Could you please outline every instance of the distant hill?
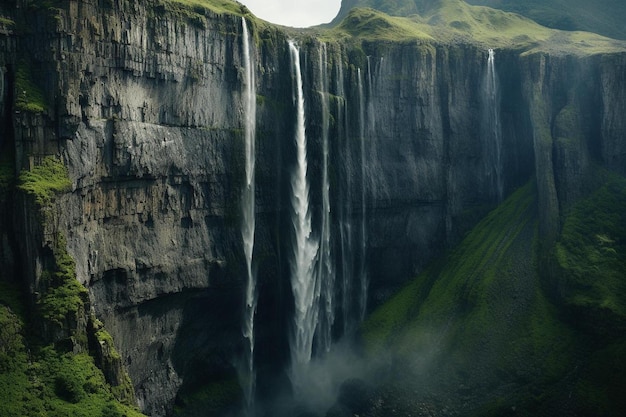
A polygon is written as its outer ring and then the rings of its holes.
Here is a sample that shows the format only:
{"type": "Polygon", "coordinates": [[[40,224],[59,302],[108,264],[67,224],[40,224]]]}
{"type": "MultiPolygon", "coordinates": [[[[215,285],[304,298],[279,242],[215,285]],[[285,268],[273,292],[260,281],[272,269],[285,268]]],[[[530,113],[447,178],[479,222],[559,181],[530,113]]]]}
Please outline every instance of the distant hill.
{"type": "Polygon", "coordinates": [[[440,3],[442,0],[342,0],[341,8],[337,16],[333,21],[332,24],[339,23],[342,19],[348,15],[349,11],[356,7],[367,7],[378,10],[393,16],[408,16],[412,14],[421,13],[436,4],[440,3]]]}
{"type": "Polygon", "coordinates": [[[553,28],[568,30],[583,30],[618,39],[626,39],[626,3],[622,0],[596,0],[592,1],[584,0],[466,0],[469,4],[488,6],[518,13],[530,18],[543,25],[553,28]]]}
{"type": "MultiPolygon", "coordinates": [[[[521,14],[547,27],[566,30],[580,30],[592,32],[616,39],[626,39],[626,2],[622,0],[597,0],[593,1],[583,0],[465,0],[468,4],[485,6],[521,14]]],[[[353,7],[370,7],[394,16],[408,16],[416,13],[421,14],[437,5],[450,0],[343,0],[341,8],[333,23],[339,23],[353,7]]]]}

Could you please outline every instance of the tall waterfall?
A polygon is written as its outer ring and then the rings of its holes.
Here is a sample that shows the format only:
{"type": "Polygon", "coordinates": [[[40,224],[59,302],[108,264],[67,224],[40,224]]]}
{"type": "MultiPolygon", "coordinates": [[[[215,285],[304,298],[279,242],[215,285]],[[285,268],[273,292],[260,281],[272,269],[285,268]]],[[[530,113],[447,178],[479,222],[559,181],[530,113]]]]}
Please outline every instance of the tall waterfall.
{"type": "Polygon", "coordinates": [[[493,188],[497,194],[498,201],[502,201],[504,185],[502,175],[502,134],[500,120],[500,100],[497,75],[495,69],[495,51],[489,48],[488,52],[487,69],[484,83],[483,94],[483,123],[482,127],[483,141],[485,145],[485,171],[490,178],[493,188]]]}
{"type": "MultiPolygon", "coordinates": [[[[366,230],[366,204],[367,174],[367,166],[365,150],[365,123],[366,113],[365,98],[361,70],[358,69],[359,115],[359,128],[361,189],[360,202],[361,206],[360,214],[361,216],[359,241],[360,239],[359,268],[358,274],[359,284],[358,304],[359,310],[359,321],[363,320],[365,316],[367,305],[367,300],[368,280],[365,265],[367,239],[366,230]]],[[[369,56],[368,58],[368,86],[371,93],[371,72],[369,69],[369,56]]]]}
{"type": "Polygon", "coordinates": [[[241,379],[245,397],[248,416],[253,412],[256,378],[254,366],[254,321],[257,305],[257,298],[256,279],[252,263],[254,245],[255,225],[255,144],[256,122],[256,90],[254,66],[251,57],[249,34],[245,18],[242,17],[243,45],[243,53],[245,76],[244,86],[245,142],[245,182],[242,197],[242,218],[241,231],[246,262],[247,277],[246,281],[244,313],[243,334],[248,343],[244,361],[245,365],[245,373],[241,379]]]}
{"type": "MultiPolygon", "coordinates": [[[[343,173],[340,177],[340,186],[342,191],[338,195],[339,207],[339,224],[341,263],[341,305],[343,329],[343,334],[347,334],[351,331],[352,291],[352,281],[354,268],[352,214],[352,170],[350,141],[344,140],[341,145],[340,154],[342,165],[343,173]]],[[[339,64],[337,68],[337,77],[336,84],[337,94],[341,99],[337,119],[341,137],[346,138],[348,133],[347,104],[345,97],[343,65],[339,64]]]]}
{"type": "Polygon", "coordinates": [[[321,288],[321,305],[317,336],[319,351],[330,352],[332,340],[332,328],[335,316],[334,295],[335,280],[331,256],[331,235],[330,214],[331,210],[330,203],[330,188],[328,175],[329,153],[329,113],[328,98],[329,85],[327,69],[328,63],[326,44],[322,44],[319,53],[319,58],[322,112],[322,149],[323,153],[322,168],[322,186],[321,235],[317,268],[318,278],[321,288]]]}
{"type": "Polygon", "coordinates": [[[294,319],[290,342],[291,358],[291,380],[297,397],[302,390],[304,378],[311,359],[313,340],[318,320],[320,291],[320,284],[314,270],[318,248],[318,244],[312,235],[311,216],[309,205],[309,184],[307,178],[307,142],[305,128],[305,115],[303,90],[299,51],[294,43],[290,41],[289,46],[295,80],[295,87],[294,96],[296,103],[296,126],[295,139],[297,151],[297,164],[292,174],[291,183],[292,194],[291,199],[292,211],[292,222],[294,234],[293,249],[293,256],[290,266],[292,290],[295,304],[294,319]]]}

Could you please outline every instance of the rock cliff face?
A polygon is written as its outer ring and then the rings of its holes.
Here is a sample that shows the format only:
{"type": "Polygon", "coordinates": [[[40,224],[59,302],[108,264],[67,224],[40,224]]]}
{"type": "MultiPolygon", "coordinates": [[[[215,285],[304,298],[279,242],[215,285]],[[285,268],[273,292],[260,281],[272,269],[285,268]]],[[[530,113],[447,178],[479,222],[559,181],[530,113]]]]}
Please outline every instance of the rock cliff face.
{"type": "MultiPolygon", "coordinates": [[[[61,154],[72,179],[72,190],[56,200],[57,229],[67,237],[67,249],[76,262],[77,277],[88,289],[94,311],[110,332],[133,381],[141,409],[154,417],[167,414],[181,386],[232,374],[243,342],[240,331],[245,267],[240,231],[240,203],[244,173],[242,17],[200,9],[186,14],[159,1],[103,1],[61,1],[55,9],[32,8],[24,1],[8,14],[32,30],[0,34],[8,104],[13,100],[15,72],[20,65],[29,65],[47,103],[44,112],[14,111],[2,121],[15,143],[17,167],[25,170],[45,154],[61,154]]],[[[520,55],[520,51],[497,51],[496,65],[500,88],[501,151],[496,165],[490,140],[482,132],[487,51],[477,46],[428,43],[352,42],[329,41],[326,45],[306,34],[296,34],[301,49],[309,146],[309,169],[314,230],[320,230],[323,97],[329,97],[331,221],[336,231],[348,223],[355,231],[365,215],[366,233],[349,236],[354,247],[365,237],[365,252],[342,249],[340,234],[333,234],[331,245],[337,272],[342,264],[364,264],[370,281],[369,302],[375,304],[459,240],[463,233],[502,198],[493,187],[494,171],[503,178],[504,195],[536,175],[542,231],[549,239],[559,227],[559,213],[586,191],[590,164],[599,163],[626,175],[624,103],[626,54],[577,56],[520,55]],[[325,66],[330,79],[326,96],[319,66],[325,66]],[[327,61],[320,60],[322,47],[328,49],[327,61]]],[[[262,375],[285,366],[288,328],[292,306],[288,264],[291,254],[290,175],[295,163],[294,135],[295,121],[287,33],[252,19],[257,85],[257,226],[255,251],[260,287],[257,350],[262,375]]],[[[34,283],[38,272],[36,250],[22,260],[34,283]]],[[[33,234],[20,237],[26,246],[40,247],[43,237],[33,234]]],[[[31,221],[28,213],[18,213],[19,222],[31,221]]]]}

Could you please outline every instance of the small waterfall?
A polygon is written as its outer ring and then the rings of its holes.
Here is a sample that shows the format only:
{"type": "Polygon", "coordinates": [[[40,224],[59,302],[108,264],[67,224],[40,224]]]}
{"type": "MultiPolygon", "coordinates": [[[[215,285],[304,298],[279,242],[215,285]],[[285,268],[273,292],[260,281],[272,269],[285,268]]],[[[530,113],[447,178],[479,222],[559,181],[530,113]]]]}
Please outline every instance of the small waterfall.
{"type": "Polygon", "coordinates": [[[293,251],[293,257],[290,267],[292,288],[295,305],[293,328],[291,335],[291,378],[296,398],[301,394],[308,367],[311,359],[313,340],[318,320],[320,291],[320,286],[314,270],[318,248],[318,244],[312,236],[311,223],[311,215],[309,205],[309,184],[307,178],[307,142],[305,128],[305,117],[303,89],[299,50],[291,40],[289,46],[295,80],[295,86],[294,97],[296,101],[296,128],[295,139],[297,151],[297,164],[292,175],[291,182],[292,195],[291,199],[292,211],[292,223],[294,232],[293,251]]]}
{"type": "Polygon", "coordinates": [[[495,51],[489,48],[488,52],[487,69],[483,91],[483,119],[482,132],[486,153],[485,157],[486,171],[491,180],[492,186],[497,194],[497,200],[502,201],[504,190],[504,185],[502,175],[502,134],[500,122],[500,100],[497,75],[495,69],[495,51]]]}
{"type": "MultiPolygon", "coordinates": [[[[360,260],[358,273],[359,285],[359,293],[358,297],[359,305],[359,320],[362,321],[365,316],[367,305],[367,298],[368,282],[365,265],[366,257],[366,241],[367,237],[366,232],[366,198],[367,180],[365,146],[365,121],[366,113],[365,98],[361,70],[358,70],[359,115],[360,160],[361,176],[361,193],[360,200],[361,206],[360,233],[359,237],[360,241],[360,251],[359,256],[360,260]]],[[[371,94],[371,75],[368,81],[369,88],[371,94]]],[[[369,56],[368,58],[368,69],[369,67],[369,56]]]]}
{"type": "Polygon", "coordinates": [[[256,279],[252,263],[255,229],[255,146],[256,112],[256,90],[254,66],[251,59],[249,36],[246,20],[242,17],[243,44],[245,79],[244,83],[245,147],[245,184],[242,196],[242,220],[241,231],[246,262],[247,277],[246,281],[244,315],[243,334],[248,343],[244,362],[246,367],[245,374],[241,376],[248,416],[252,415],[254,408],[254,402],[256,378],[254,366],[254,318],[257,306],[257,298],[256,279]]]}
{"type": "Polygon", "coordinates": [[[318,351],[329,353],[331,347],[332,339],[332,327],[334,323],[334,289],[335,283],[330,244],[331,240],[330,217],[330,190],[328,174],[329,150],[329,115],[328,96],[329,86],[327,70],[328,62],[326,45],[322,44],[319,53],[320,79],[321,84],[322,122],[322,146],[323,150],[322,171],[322,187],[321,234],[318,263],[318,278],[321,288],[321,306],[318,330],[318,351]]]}

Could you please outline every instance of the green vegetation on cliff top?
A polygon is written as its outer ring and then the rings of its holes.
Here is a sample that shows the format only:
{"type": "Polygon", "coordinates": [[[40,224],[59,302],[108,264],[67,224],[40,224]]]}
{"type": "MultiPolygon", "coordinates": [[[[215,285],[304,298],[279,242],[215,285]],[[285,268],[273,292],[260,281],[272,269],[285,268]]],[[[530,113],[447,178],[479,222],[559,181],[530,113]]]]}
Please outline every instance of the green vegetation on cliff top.
{"type": "Polygon", "coordinates": [[[557,54],[567,53],[576,54],[591,54],[613,52],[626,50],[626,43],[585,32],[568,32],[550,29],[540,25],[529,19],[516,14],[490,8],[470,5],[458,0],[442,0],[420,13],[407,16],[391,16],[381,11],[369,8],[356,8],[347,13],[346,17],[329,31],[328,35],[335,37],[356,37],[369,40],[402,41],[432,39],[442,43],[463,43],[476,44],[486,48],[504,48],[522,50],[529,52],[545,51],[557,54]]]}
{"type": "Polygon", "coordinates": [[[500,9],[521,14],[543,25],[553,28],[565,30],[581,30],[591,32],[618,39],[626,39],[626,27],[623,23],[626,19],[626,3],[622,0],[523,0],[465,0],[470,4],[486,6],[500,9]]]}
{"type": "Polygon", "coordinates": [[[239,4],[231,0],[164,0],[173,3],[177,3],[183,6],[194,9],[197,11],[201,11],[206,9],[219,14],[225,13],[242,14],[242,5],[239,4]]]}

